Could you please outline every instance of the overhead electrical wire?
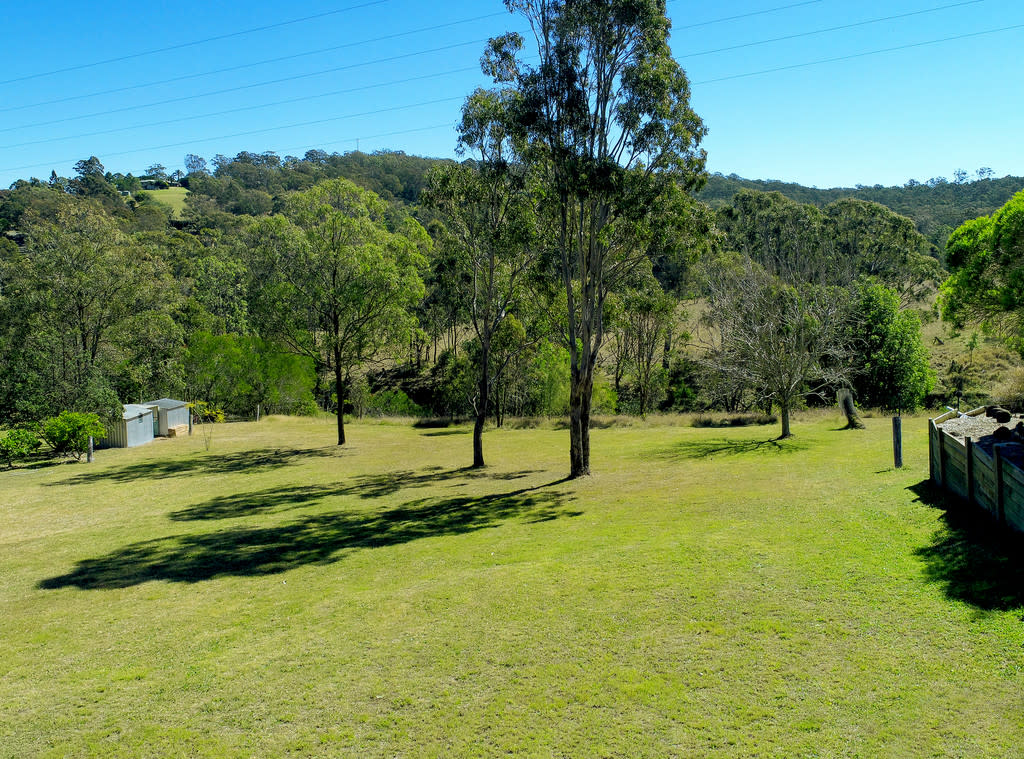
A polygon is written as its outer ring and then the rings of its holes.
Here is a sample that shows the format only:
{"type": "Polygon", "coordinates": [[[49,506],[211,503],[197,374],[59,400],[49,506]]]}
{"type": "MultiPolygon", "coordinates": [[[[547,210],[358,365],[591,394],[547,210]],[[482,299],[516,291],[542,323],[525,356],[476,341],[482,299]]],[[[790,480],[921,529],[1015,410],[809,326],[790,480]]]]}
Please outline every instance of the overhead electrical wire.
{"type": "Polygon", "coordinates": [[[0,129],[0,133],[70,122],[93,117],[122,113],[147,108],[184,102],[197,99],[236,92],[318,76],[384,63],[450,50],[471,45],[479,45],[485,43],[486,39],[478,39],[444,46],[365,61],[269,80],[230,87],[198,94],[181,96],[149,103],[99,111],[83,115],[33,123],[0,129]]]}
{"type": "Polygon", "coordinates": [[[825,0],[803,0],[803,1],[787,5],[720,18],[701,22],[678,26],[673,26],[673,30],[679,30],[692,29],[710,25],[748,18],[780,11],[819,3],[825,0]]]}
{"type": "MultiPolygon", "coordinates": [[[[916,48],[1020,29],[1024,28],[1024,24],[1015,24],[974,32],[970,32],[936,39],[884,48],[846,55],[793,64],[692,82],[693,86],[700,86],[738,79],[827,64],[916,48]]],[[[193,139],[169,144],[104,154],[109,158],[138,153],[191,145],[197,143],[208,142],[314,125],[324,123],[431,105],[458,100],[462,100],[464,96],[460,95],[452,98],[443,98],[414,104],[397,106],[354,114],[328,118],[211,137],[193,139]]],[[[279,79],[267,82],[245,85],[216,92],[190,96],[165,102],[177,102],[231,91],[235,91],[327,73],[348,68],[354,68],[431,52],[437,52],[471,44],[479,44],[479,40],[412,53],[371,61],[353,64],[335,69],[279,79]]],[[[326,145],[355,142],[383,137],[446,128],[450,130],[452,123],[431,126],[367,136],[353,137],[328,143],[326,145]]],[[[855,23],[842,28],[847,28],[897,18],[982,2],[984,0],[967,0],[967,1],[887,18],[855,23]]],[[[57,163],[67,163],[77,159],[67,159],[0,170],[7,172],[12,172],[53,165],[57,163]]],[[[458,69],[435,75],[426,75],[379,85],[370,85],[351,89],[353,91],[437,76],[461,71],[458,69]]],[[[286,103],[290,101],[282,101],[282,103],[242,107],[225,113],[252,109],[286,103]]],[[[346,90],[298,99],[294,100],[310,99],[344,93],[346,90]]],[[[783,6],[779,9],[811,4],[823,0],[810,0],[810,2],[799,3],[789,6],[783,6]]],[[[804,36],[831,30],[820,30],[793,36],[804,36]]],[[[138,107],[166,104],[162,102],[138,107]]],[[[743,45],[764,44],[768,41],[743,45]]],[[[476,67],[468,67],[463,70],[469,70],[476,67]]],[[[107,132],[120,130],[103,130],[107,132]]],[[[57,140],[74,138],[57,138],[57,140]]],[[[11,131],[9,128],[0,131],[11,131]]]]}
{"type": "Polygon", "coordinates": [[[0,150],[10,149],[128,131],[219,116],[319,99],[357,92],[371,90],[419,81],[428,80],[459,73],[465,73],[478,70],[477,66],[466,67],[355,87],[248,106],[244,106],[208,113],[191,115],[122,127],[100,130],[68,136],[41,139],[28,142],[0,145],[0,150]]]}
{"type": "MultiPolygon", "coordinates": [[[[321,73],[333,73],[340,70],[379,63],[393,59],[388,58],[356,64],[350,64],[346,67],[329,69],[325,72],[315,72],[282,79],[278,79],[205,93],[183,96],[166,100],[128,106],[81,115],[15,126],[0,128],[1,133],[65,123],[92,118],[182,102],[189,100],[224,94],[242,89],[275,84],[300,78],[315,76],[321,73]]],[[[804,32],[722,48],[677,56],[678,59],[684,59],[772,43],[879,23],[981,3],[986,0],[961,0],[961,2],[900,14],[866,20],[838,26],[804,32]]],[[[171,123],[199,118],[204,118],[294,102],[367,89],[363,87],[353,89],[266,104],[261,104],[177,119],[163,120],[159,123],[171,123]]],[[[129,131],[133,129],[153,126],[153,123],[102,130],[63,137],[47,138],[1,146],[0,149],[5,149],[50,143],[114,132],[129,131]]],[[[487,18],[498,14],[487,15],[426,28],[344,45],[312,52],[322,52],[410,34],[420,31],[428,31],[450,25],[487,18]]],[[[314,53],[301,53],[296,55],[220,70],[227,71],[314,53]]],[[[406,54],[408,56],[432,53],[445,48],[406,54]]],[[[479,44],[479,40],[456,45],[479,44]]],[[[402,83],[409,80],[400,80],[395,83],[402,83]]],[[[810,0],[815,3],[823,0],[810,0]]]]}
{"type": "Polygon", "coordinates": [[[506,13],[493,13],[454,21],[356,41],[334,46],[306,51],[227,67],[188,74],[165,79],[54,99],[0,109],[0,113],[4,113],[102,96],[174,83],[271,64],[338,50],[395,39],[420,33],[428,32],[494,17],[506,13]]]}
{"type": "Polygon", "coordinates": [[[299,18],[222,34],[205,38],[102,60],[84,63],[53,70],[31,74],[0,81],[0,86],[59,74],[72,72],[173,51],[240,36],[265,31],[345,13],[364,8],[385,4],[392,0],[369,0],[358,4],[299,18]]]}
{"type": "Polygon", "coordinates": [[[987,0],[965,0],[957,3],[877,18],[831,27],[792,34],[773,38],[681,55],[676,57],[682,59],[714,54],[800,38],[839,31],[941,11],[981,3],[987,0]]]}
{"type": "Polygon", "coordinates": [[[975,32],[967,33],[934,40],[925,41],[841,56],[788,65],[705,80],[690,83],[694,86],[698,86],[790,70],[843,61],[881,54],[948,42],[1024,28],[1024,23],[975,32]]]}

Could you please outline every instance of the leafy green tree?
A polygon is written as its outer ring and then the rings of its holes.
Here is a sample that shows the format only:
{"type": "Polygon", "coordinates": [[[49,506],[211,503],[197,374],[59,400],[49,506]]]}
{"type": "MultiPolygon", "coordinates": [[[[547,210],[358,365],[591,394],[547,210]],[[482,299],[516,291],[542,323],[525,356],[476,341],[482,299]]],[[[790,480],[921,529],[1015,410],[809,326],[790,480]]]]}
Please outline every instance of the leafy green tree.
{"type": "Polygon", "coordinates": [[[230,413],[241,415],[253,415],[259,405],[266,413],[279,412],[288,413],[304,410],[313,403],[312,390],[315,382],[312,359],[283,352],[274,344],[256,337],[230,334],[214,335],[208,332],[197,332],[190,336],[185,363],[189,397],[203,398],[230,413]]]}
{"type": "Polygon", "coordinates": [[[662,291],[659,284],[652,278],[645,288],[630,291],[624,299],[621,329],[628,335],[628,358],[632,369],[638,414],[645,416],[660,399],[665,378],[659,352],[663,349],[666,335],[671,327],[676,307],[675,299],[662,291]]]}
{"type": "Polygon", "coordinates": [[[848,332],[852,363],[855,368],[852,378],[853,387],[861,405],[897,411],[913,411],[920,407],[925,397],[934,385],[934,374],[930,368],[927,351],[922,342],[920,320],[915,312],[900,309],[899,297],[895,291],[878,284],[862,284],[857,290],[848,332]]]}
{"type": "Polygon", "coordinates": [[[705,156],[697,147],[706,129],[690,107],[688,79],[670,53],[664,0],[506,0],[506,8],[524,17],[532,29],[540,62],[529,66],[521,55],[525,39],[514,32],[492,40],[484,59],[484,71],[504,88],[506,100],[517,105],[509,111],[508,129],[527,144],[522,157],[546,188],[545,211],[553,227],[553,264],[565,298],[564,340],[570,356],[570,476],[576,477],[590,473],[590,417],[597,359],[605,337],[604,300],[634,268],[649,262],[646,249],[657,236],[653,228],[666,217],[663,206],[674,193],[698,187],[702,179],[705,156]]]}
{"type": "Polygon", "coordinates": [[[259,312],[266,330],[280,338],[293,352],[310,357],[333,373],[337,401],[338,445],[345,444],[344,413],[346,390],[355,369],[403,336],[413,324],[410,310],[424,294],[420,271],[426,263],[421,251],[430,245],[429,237],[417,223],[408,218],[393,232],[385,224],[386,207],[379,198],[345,180],[332,180],[290,197],[284,214],[255,222],[252,231],[252,241],[265,282],[260,294],[259,312]]]}
{"type": "Polygon", "coordinates": [[[471,151],[480,159],[476,166],[451,164],[439,167],[430,174],[430,184],[422,200],[441,213],[447,226],[447,238],[459,248],[468,267],[469,288],[467,292],[469,317],[478,343],[476,392],[474,396],[473,467],[484,467],[482,433],[493,402],[492,394],[497,377],[511,358],[509,350],[503,360],[495,361],[492,352],[493,344],[506,319],[518,309],[527,292],[525,286],[540,248],[537,242],[535,199],[523,167],[512,162],[518,154],[506,128],[509,118],[505,112],[509,106],[500,93],[478,90],[467,99],[463,108],[458,147],[464,152],[471,151]]]}
{"type": "Polygon", "coordinates": [[[26,429],[20,428],[15,428],[0,438],[0,459],[6,461],[8,468],[12,468],[15,462],[28,458],[42,445],[36,434],[26,429]]]}
{"type": "Polygon", "coordinates": [[[106,435],[106,430],[97,414],[64,411],[57,416],[45,420],[40,426],[40,435],[56,455],[73,456],[78,459],[88,451],[89,438],[99,439],[106,435]]]}
{"type": "Polygon", "coordinates": [[[943,317],[958,326],[971,322],[979,322],[993,330],[1019,351],[1024,352],[1024,190],[1013,196],[1006,204],[992,215],[968,221],[952,233],[947,245],[947,261],[951,274],[942,287],[941,299],[943,317]]]}

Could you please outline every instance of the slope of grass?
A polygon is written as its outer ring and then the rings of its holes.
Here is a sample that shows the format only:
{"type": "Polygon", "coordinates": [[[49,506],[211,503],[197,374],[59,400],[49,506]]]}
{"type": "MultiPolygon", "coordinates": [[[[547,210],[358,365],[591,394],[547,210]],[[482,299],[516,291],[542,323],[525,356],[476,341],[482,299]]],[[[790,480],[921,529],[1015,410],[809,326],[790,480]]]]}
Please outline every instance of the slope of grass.
{"type": "Polygon", "coordinates": [[[172,218],[181,220],[184,207],[185,198],[188,193],[187,189],[183,187],[172,187],[167,189],[157,190],[147,190],[146,192],[152,200],[163,205],[170,207],[172,211],[172,218]]]}
{"type": "Polygon", "coordinates": [[[391,424],[352,424],[347,448],[333,447],[331,421],[271,419],[218,427],[208,452],[199,436],[99,454],[96,462],[0,472],[0,756],[497,756],[1010,756],[1019,752],[1024,730],[1024,574],[1015,547],[966,529],[936,506],[926,486],[926,421],[904,419],[906,468],[892,470],[888,419],[868,419],[866,431],[841,432],[839,418],[807,417],[791,441],[771,442],[777,428],[701,429],[678,427],[595,430],[593,478],[567,482],[567,432],[548,429],[491,431],[484,439],[491,466],[482,473],[460,468],[471,457],[469,429],[418,430],[391,424]]]}

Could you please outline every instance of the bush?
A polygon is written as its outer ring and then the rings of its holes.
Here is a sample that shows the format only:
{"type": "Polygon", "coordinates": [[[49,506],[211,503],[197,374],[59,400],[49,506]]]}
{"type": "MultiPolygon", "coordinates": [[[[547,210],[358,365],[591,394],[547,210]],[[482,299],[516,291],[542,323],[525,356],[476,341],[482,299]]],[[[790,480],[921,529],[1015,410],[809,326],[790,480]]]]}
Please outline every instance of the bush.
{"type": "Polygon", "coordinates": [[[27,458],[41,446],[41,442],[35,434],[25,429],[13,429],[0,439],[0,458],[7,462],[8,467],[13,467],[14,462],[27,458]]]}
{"type": "Polygon", "coordinates": [[[64,411],[59,416],[46,419],[40,427],[40,434],[57,455],[73,456],[78,460],[87,451],[89,438],[101,438],[106,435],[106,431],[97,414],[64,411]]]}

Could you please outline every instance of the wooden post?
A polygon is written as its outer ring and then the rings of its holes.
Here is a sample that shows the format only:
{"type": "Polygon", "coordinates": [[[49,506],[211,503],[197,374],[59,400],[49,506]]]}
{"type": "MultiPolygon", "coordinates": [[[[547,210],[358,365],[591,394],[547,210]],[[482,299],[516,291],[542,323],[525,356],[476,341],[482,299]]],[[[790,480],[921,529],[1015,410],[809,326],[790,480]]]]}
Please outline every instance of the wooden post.
{"type": "Polygon", "coordinates": [[[945,441],[946,435],[942,430],[938,430],[938,435],[937,436],[938,446],[939,484],[944,487],[946,486],[946,472],[945,447],[945,441]]]}
{"type": "Polygon", "coordinates": [[[193,412],[190,406],[188,413],[188,433],[191,437],[193,433],[193,412]]]}
{"type": "Polygon", "coordinates": [[[892,419],[893,442],[894,462],[895,469],[902,468],[903,464],[902,449],[901,417],[895,415],[892,419]]]}
{"type": "Polygon", "coordinates": [[[974,447],[972,438],[968,436],[965,440],[966,470],[966,479],[967,501],[969,507],[975,506],[974,487],[974,447]]]}
{"type": "Polygon", "coordinates": [[[996,488],[997,515],[1000,524],[1005,524],[1005,500],[1003,486],[1003,467],[1002,444],[995,444],[993,448],[996,488]]]}
{"type": "Polygon", "coordinates": [[[260,422],[261,411],[261,407],[259,403],[257,404],[256,415],[256,422],[260,422]]]}
{"type": "Polygon", "coordinates": [[[93,436],[89,436],[88,441],[87,459],[87,463],[92,463],[94,459],[94,440],[93,436]]]}
{"type": "Polygon", "coordinates": [[[935,442],[937,430],[934,419],[929,419],[929,445],[928,449],[929,455],[929,476],[932,483],[937,482],[936,478],[935,455],[935,442]]]}

